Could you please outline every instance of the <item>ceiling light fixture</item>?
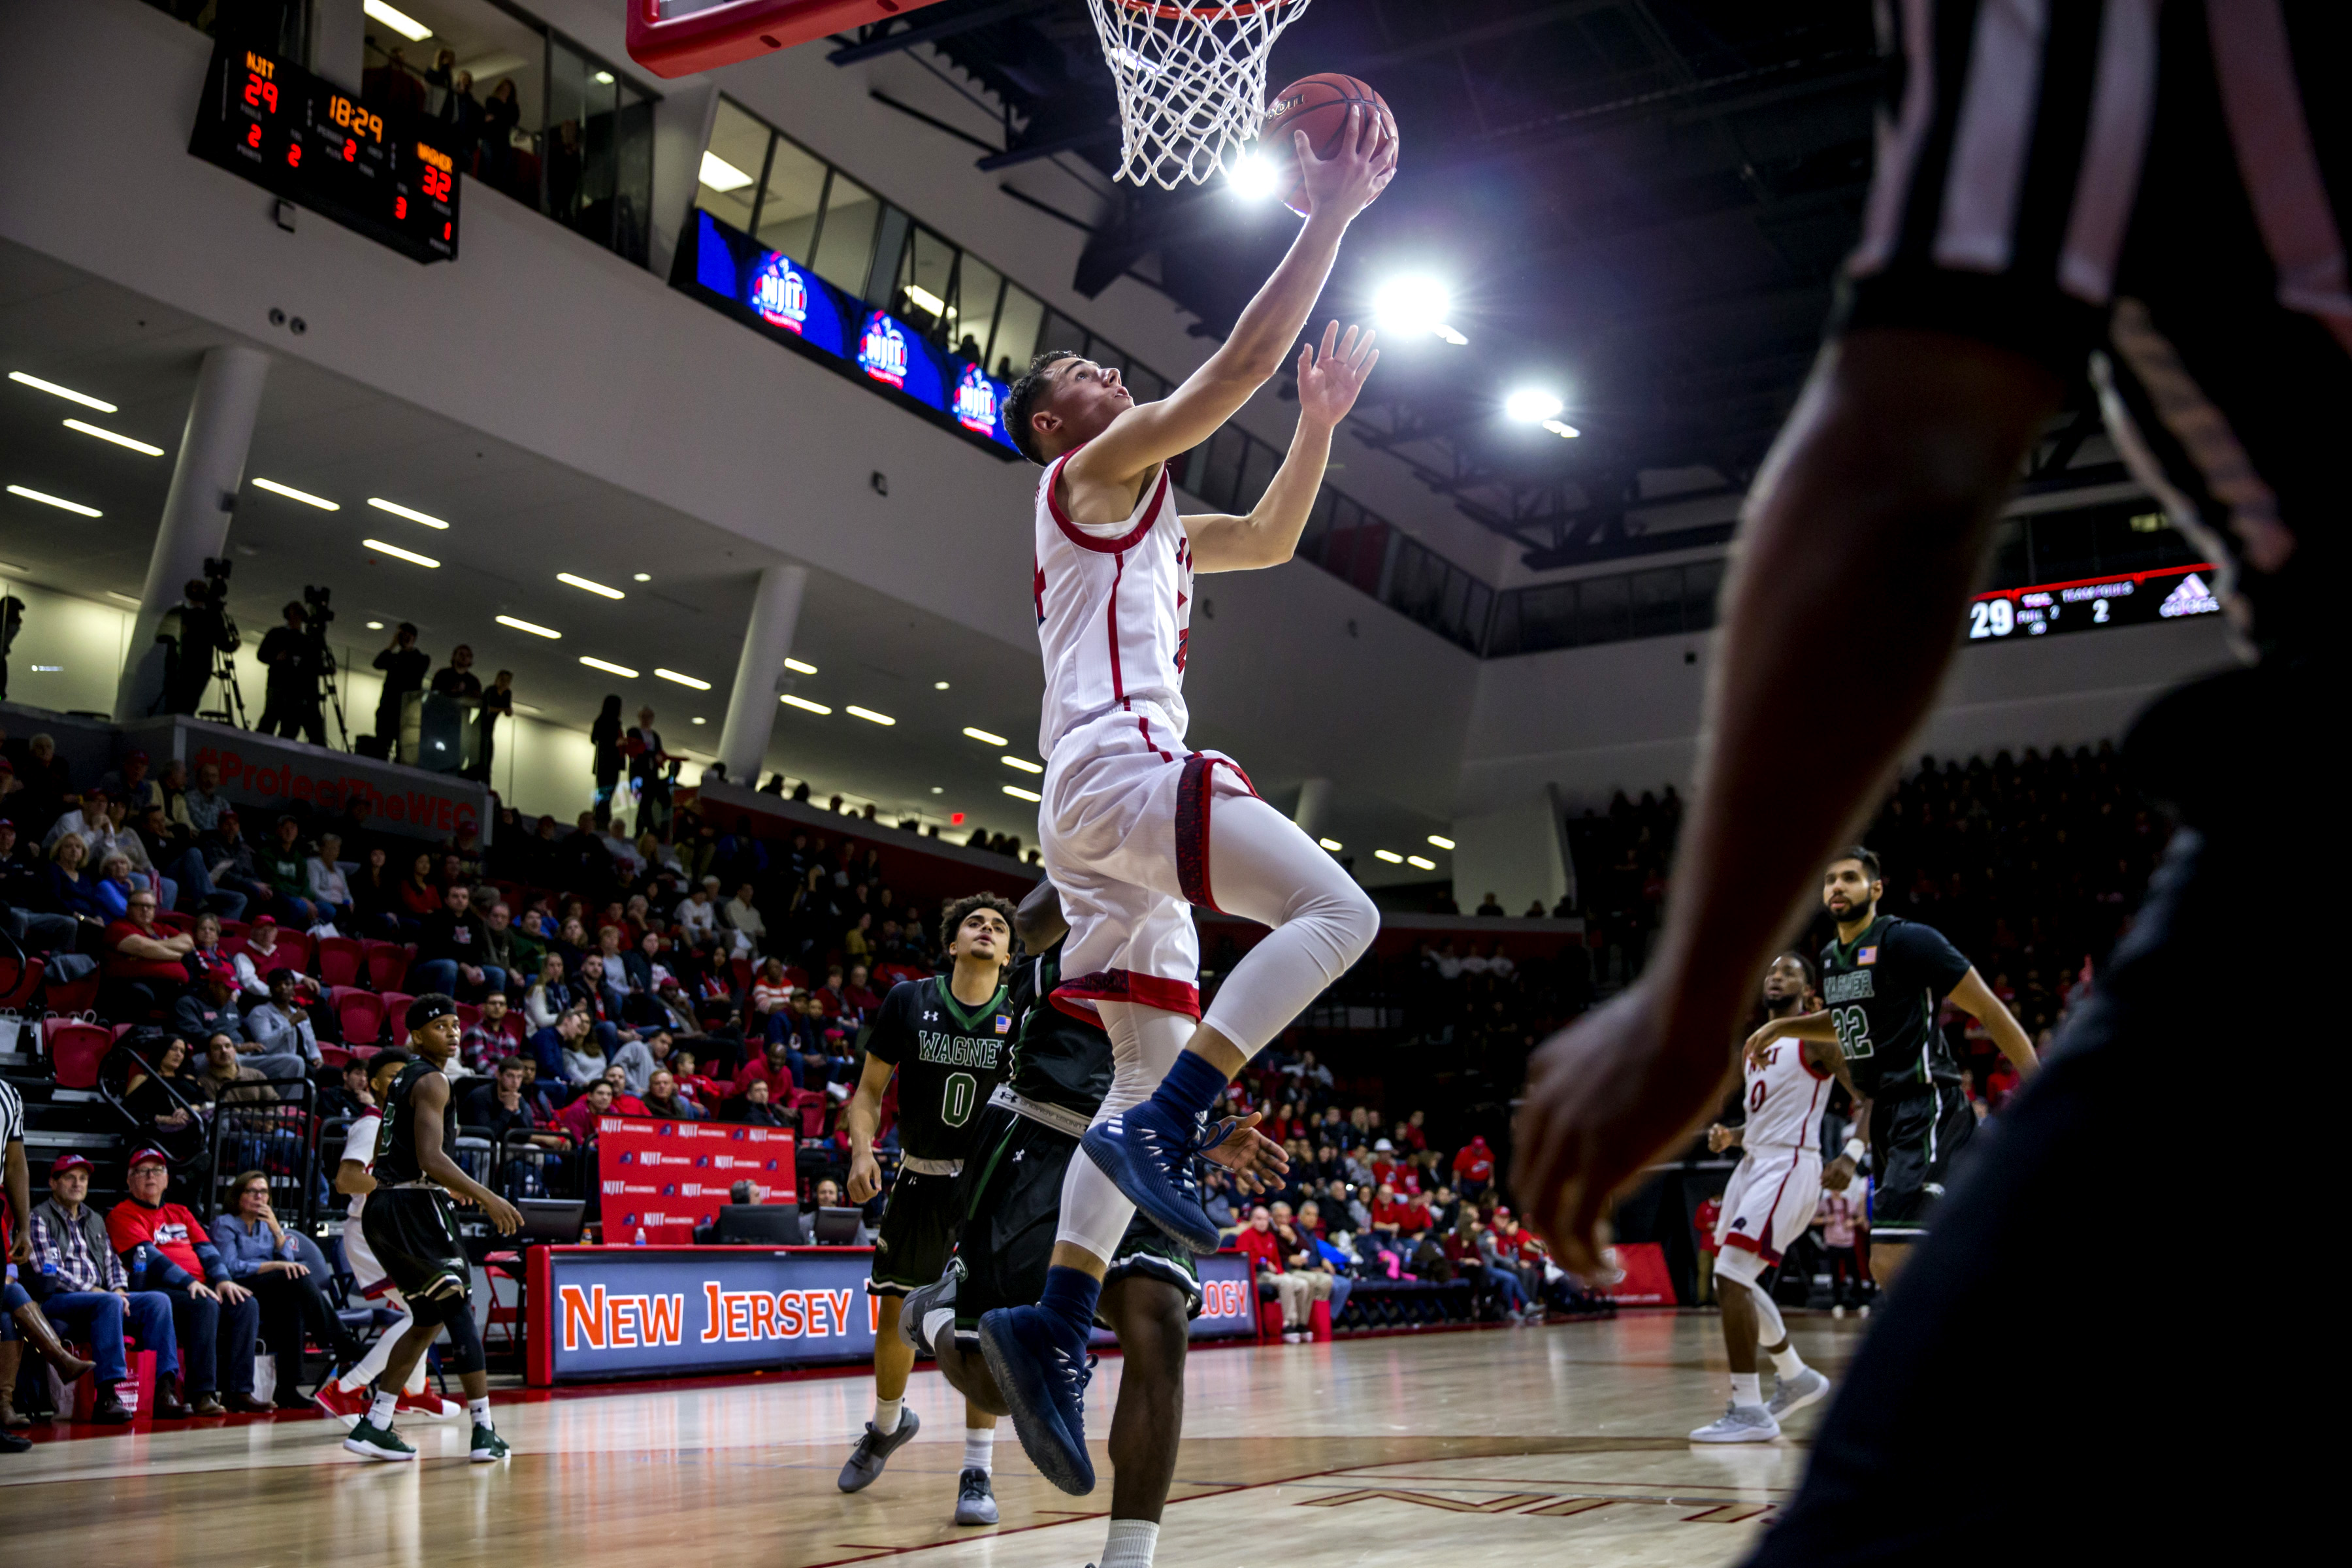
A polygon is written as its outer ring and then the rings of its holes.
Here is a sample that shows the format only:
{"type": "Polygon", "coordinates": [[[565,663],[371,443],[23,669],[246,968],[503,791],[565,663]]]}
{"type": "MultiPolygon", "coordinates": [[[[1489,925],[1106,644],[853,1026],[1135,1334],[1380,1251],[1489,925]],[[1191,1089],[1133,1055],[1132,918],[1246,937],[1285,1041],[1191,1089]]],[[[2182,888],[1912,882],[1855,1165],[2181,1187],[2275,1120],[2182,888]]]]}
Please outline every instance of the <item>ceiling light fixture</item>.
{"type": "Polygon", "coordinates": [[[385,624],[380,620],[370,620],[365,623],[365,628],[371,630],[379,630],[383,629],[385,624]]]}
{"type": "Polygon", "coordinates": [[[1562,438],[1575,438],[1580,436],[1580,430],[1556,418],[1549,418],[1542,422],[1541,428],[1562,438]]]}
{"type": "Polygon", "coordinates": [[[250,481],[255,488],[325,510],[332,511],[340,510],[340,504],[326,499],[265,478],[256,478],[250,481]]]}
{"type": "Polygon", "coordinates": [[[1425,276],[1408,276],[1392,279],[1375,292],[1374,310],[1381,328],[1406,335],[1435,335],[1456,346],[1466,343],[1467,338],[1445,323],[1452,304],[1448,289],[1440,282],[1425,276]]]}
{"type": "Polygon", "coordinates": [[[1426,837],[1429,844],[1438,848],[1450,851],[1455,848],[1455,840],[1438,835],[1431,835],[1426,837]]]}
{"type": "Polygon", "coordinates": [[[707,691],[711,689],[711,682],[663,668],[656,667],[654,673],[658,678],[698,690],[707,691]]]}
{"type": "Polygon", "coordinates": [[[427,568],[437,568],[441,563],[438,560],[415,552],[395,545],[371,538],[362,541],[365,547],[409,563],[427,568]]]}
{"type": "Polygon", "coordinates": [[[100,510],[16,484],[10,484],[5,487],[7,493],[96,520],[103,515],[100,510]]]}
{"type": "Polygon", "coordinates": [[[1413,855],[1406,858],[1406,863],[1415,868],[1426,870],[1434,870],[1436,867],[1433,861],[1423,856],[1413,855]]]}
{"type": "Polygon", "coordinates": [[[635,679],[639,672],[635,669],[589,656],[581,656],[579,661],[582,665],[625,679],[635,679]]]}
{"type": "Polygon", "coordinates": [[[847,705],[845,710],[849,714],[884,727],[895,726],[897,721],[893,717],[855,705],[847,705]]]}
{"type": "Polygon", "coordinates": [[[821,716],[830,715],[833,710],[830,707],[790,694],[783,694],[779,700],[783,704],[821,716]]]}
{"type": "Polygon", "coordinates": [[[10,380],[27,386],[108,414],[119,413],[118,405],[21,372],[13,372],[9,375],[10,380]]]}
{"type": "Polygon", "coordinates": [[[783,662],[786,669],[803,675],[814,675],[818,673],[817,667],[796,658],[787,657],[783,662]]]}
{"type": "Polygon", "coordinates": [[[69,417],[63,421],[64,426],[150,457],[163,456],[163,448],[69,417]]]}
{"type": "Polygon", "coordinates": [[[1005,784],[1001,786],[1003,794],[1034,805],[1041,802],[1042,796],[1037,793],[1012,784],[1005,784]]]}
{"type": "Polygon", "coordinates": [[[977,728],[967,726],[961,731],[964,736],[990,745],[1002,747],[1010,743],[1007,738],[977,728]]]}
{"type": "Polygon", "coordinates": [[[1512,391],[1505,399],[1504,409],[1507,417],[1521,423],[1538,424],[1557,418],[1565,407],[1562,400],[1556,395],[1541,388],[1527,387],[1512,391]]]}
{"type": "Polygon", "coordinates": [[[936,795],[944,794],[943,786],[930,786],[929,793],[936,795]]]}
{"type": "Polygon", "coordinates": [[[561,572],[556,574],[558,582],[614,600],[622,600],[626,596],[624,592],[567,572],[561,572]]]}
{"type": "Polygon", "coordinates": [[[1375,858],[1386,863],[1394,864],[1403,864],[1403,857],[1384,848],[1375,850],[1375,858]]]}
{"type": "Polygon", "coordinates": [[[1006,753],[1000,758],[1002,763],[1033,774],[1040,774],[1045,771],[1043,765],[1030,760],[1006,753]]]}
{"type": "Polygon", "coordinates": [[[1228,187],[1234,195],[1246,201],[1260,202],[1275,197],[1281,188],[1282,170],[1272,157],[1260,151],[1254,149],[1243,153],[1226,177],[1228,187]]]}
{"type": "Polygon", "coordinates": [[[691,721],[692,725],[702,726],[708,723],[707,718],[702,716],[694,716],[691,721]]]}
{"type": "Polygon", "coordinates": [[[1343,846],[1341,842],[1327,837],[1322,837],[1318,840],[1319,847],[1329,852],[1337,853],[1342,849],[1343,846]]]}
{"type": "Polygon", "coordinates": [[[947,313],[946,302],[938,295],[919,285],[910,283],[904,286],[904,292],[909,301],[935,317],[944,317],[947,313]]]}
{"type": "Polygon", "coordinates": [[[607,86],[614,85],[615,81],[615,77],[611,71],[601,69],[594,73],[592,79],[597,85],[607,86]]]}
{"type": "Polygon", "coordinates": [[[562,634],[555,629],[502,614],[494,616],[495,622],[499,625],[552,640],[559,640],[562,634]]]}
{"type": "Polygon", "coordinates": [[[950,689],[950,683],[945,680],[934,681],[933,689],[944,691],[950,689]]]}
{"type": "Polygon", "coordinates": [[[371,507],[436,530],[446,530],[450,525],[445,521],[385,500],[371,497],[366,503],[371,507]]]}
{"type": "Polygon", "coordinates": [[[633,574],[633,580],[640,584],[648,583],[652,580],[649,574],[640,572],[633,574]]]}
{"type": "Polygon", "coordinates": [[[698,177],[701,184],[721,195],[741,189],[752,184],[753,176],[707,149],[702,154],[698,177]]]}
{"type": "Polygon", "coordinates": [[[381,0],[363,0],[362,8],[365,15],[401,34],[411,42],[417,42],[434,35],[432,27],[410,16],[381,0]]]}

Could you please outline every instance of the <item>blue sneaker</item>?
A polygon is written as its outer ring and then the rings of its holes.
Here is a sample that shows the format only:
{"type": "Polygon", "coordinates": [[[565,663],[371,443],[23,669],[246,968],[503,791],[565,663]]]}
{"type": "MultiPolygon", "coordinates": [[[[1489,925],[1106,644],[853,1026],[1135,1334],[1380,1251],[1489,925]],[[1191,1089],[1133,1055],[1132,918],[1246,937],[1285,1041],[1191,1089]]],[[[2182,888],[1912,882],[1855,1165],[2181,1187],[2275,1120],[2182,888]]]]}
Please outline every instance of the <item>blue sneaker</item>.
{"type": "Polygon", "coordinates": [[[1073,1345],[1065,1342],[1064,1324],[1042,1308],[1028,1305],[991,1310],[982,1318],[978,1334],[983,1356],[1010,1411],[1024,1453],[1051,1483],[1069,1495],[1085,1496],[1094,1489],[1095,1475],[1084,1437],[1082,1394],[1092,1375],[1093,1360],[1082,1337],[1073,1345]]]}
{"type": "Polygon", "coordinates": [[[1194,1253],[1206,1256],[1219,1250],[1220,1234],[1203,1208],[1192,1155],[1222,1141],[1223,1125],[1214,1138],[1208,1133],[1205,1111],[1187,1125],[1149,1099],[1089,1128],[1081,1141],[1085,1152],[1108,1175],[1148,1221],[1194,1253]]]}

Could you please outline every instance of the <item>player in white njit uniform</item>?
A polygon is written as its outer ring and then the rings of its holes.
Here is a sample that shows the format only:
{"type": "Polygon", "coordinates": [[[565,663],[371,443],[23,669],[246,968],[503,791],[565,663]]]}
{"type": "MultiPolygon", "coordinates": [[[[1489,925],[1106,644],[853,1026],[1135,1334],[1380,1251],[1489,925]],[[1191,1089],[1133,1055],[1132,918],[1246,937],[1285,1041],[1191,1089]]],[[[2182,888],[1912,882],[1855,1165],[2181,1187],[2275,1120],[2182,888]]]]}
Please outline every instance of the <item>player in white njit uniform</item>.
{"type": "Polygon", "coordinates": [[[1192,1155],[1211,1152],[1207,1115],[1234,1073],[1362,953],[1378,927],[1377,910],[1350,877],[1286,817],[1261,801],[1232,759],[1188,748],[1183,687],[1195,574],[1270,567],[1291,558],[1325,472],[1332,435],[1376,361],[1370,335],[1331,328],[1298,353],[1298,428],[1286,460],[1250,514],[1180,516],[1166,464],[1206,441],[1284,364],[1321,291],[1347,226],[1393,174],[1394,148],[1357,109],[1333,158],[1320,162],[1297,140],[1312,210],[1290,250],[1213,355],[1163,402],[1137,405],[1116,371],[1069,353],[1040,354],[1008,399],[1008,421],[1025,455],[1046,468],[1036,497],[1034,592],[1046,680],[1041,733],[1043,858],[1070,925],[1055,1005],[1098,1019],[1114,1044],[1114,1081],[1067,1172],[1052,1266],[1039,1304],[991,1311],[981,1323],[982,1344],[1028,1455],[1059,1488],[1081,1495],[1094,1484],[1081,1426],[1087,1335],[1107,1266],[1135,1213],[1202,1254],[1219,1242],[1200,1202],[1192,1155]],[[1241,915],[1274,928],[1225,980],[1204,1018],[1198,994],[1198,946],[1187,903],[1241,915]]]}
{"type": "MultiPolygon", "coordinates": [[[[1833,1080],[1854,1091],[1837,1046],[1789,1038],[1750,1048],[1744,1057],[1742,1125],[1710,1127],[1707,1144],[1713,1152],[1738,1144],[1746,1151],[1723,1195],[1716,1238],[1719,1251],[1715,1271],[1732,1384],[1730,1403],[1723,1417],[1689,1434],[1693,1441],[1709,1443],[1762,1442],[1780,1436],[1780,1418],[1825,1397],[1831,1384],[1822,1373],[1807,1366],[1790,1344],[1780,1313],[1759,1279],[1768,1268],[1779,1265],[1784,1249],[1810,1226],[1823,1185],[1842,1191],[1853,1176],[1855,1163],[1843,1155],[1824,1173],[1821,1148],[1822,1122],[1833,1080]],[[1757,1357],[1759,1344],[1774,1362],[1778,1380],[1769,1407],[1761,1397],[1757,1357]]],[[[1817,1005],[1811,965],[1800,954],[1787,953],[1774,960],[1762,987],[1768,1014],[1791,1017],[1817,1005]]]]}
{"type": "MultiPolygon", "coordinates": [[[[364,1298],[373,1304],[380,1303],[403,1313],[403,1320],[380,1335],[362,1359],[323,1382],[314,1396],[315,1404],[349,1430],[370,1408],[369,1386],[384,1370],[393,1348],[415,1320],[371,1250],[361,1230],[361,1213],[374,1184],[372,1172],[382,1118],[373,1110],[352,1122],[335,1178],[337,1190],[352,1195],[342,1237],[345,1264],[364,1298]]],[[[420,1356],[401,1394],[395,1412],[434,1419],[453,1419],[465,1407],[426,1391],[427,1358],[420,1356]]],[[[370,1062],[369,1088],[380,1106],[394,1076],[414,1058],[397,1049],[379,1052],[370,1062]]]]}

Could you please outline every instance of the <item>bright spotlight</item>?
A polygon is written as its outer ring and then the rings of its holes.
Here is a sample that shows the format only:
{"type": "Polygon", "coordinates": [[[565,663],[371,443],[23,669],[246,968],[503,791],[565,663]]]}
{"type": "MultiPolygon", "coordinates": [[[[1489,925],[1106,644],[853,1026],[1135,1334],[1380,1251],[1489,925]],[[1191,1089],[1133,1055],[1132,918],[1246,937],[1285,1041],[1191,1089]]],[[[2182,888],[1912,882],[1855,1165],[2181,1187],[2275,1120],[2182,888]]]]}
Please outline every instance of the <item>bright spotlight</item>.
{"type": "Polygon", "coordinates": [[[1374,308],[1381,328],[1396,333],[1435,334],[1444,332],[1451,303],[1449,291],[1438,281],[1422,275],[1396,279],[1382,286],[1375,296],[1374,308]]]}
{"type": "Polygon", "coordinates": [[[1277,195],[1280,189],[1282,174],[1274,159],[1260,151],[1253,150],[1242,154],[1228,175],[1229,187],[1240,197],[1254,202],[1267,200],[1277,195]]]}
{"type": "Polygon", "coordinates": [[[1538,388],[1524,388],[1512,393],[1507,397],[1504,407],[1507,417],[1522,423],[1537,424],[1554,419],[1563,411],[1564,404],[1557,395],[1538,388]]]}

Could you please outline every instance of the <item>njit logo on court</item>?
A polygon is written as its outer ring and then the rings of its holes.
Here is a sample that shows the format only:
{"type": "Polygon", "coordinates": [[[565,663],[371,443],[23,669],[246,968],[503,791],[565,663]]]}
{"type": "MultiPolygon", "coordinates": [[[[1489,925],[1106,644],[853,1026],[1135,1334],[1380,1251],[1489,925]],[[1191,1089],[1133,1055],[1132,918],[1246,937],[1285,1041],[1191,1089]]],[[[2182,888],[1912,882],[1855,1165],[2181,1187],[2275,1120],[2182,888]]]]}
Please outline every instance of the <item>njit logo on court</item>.
{"type": "Polygon", "coordinates": [[[884,311],[875,311],[869,316],[861,342],[858,358],[859,366],[869,377],[902,390],[908,365],[908,349],[902,328],[884,311]]]}
{"type": "Polygon", "coordinates": [[[772,253],[754,274],[750,295],[750,305],[764,322],[797,333],[803,332],[807,319],[809,293],[804,278],[782,253],[772,253]]]}
{"type": "Polygon", "coordinates": [[[966,428],[982,435],[992,435],[998,426],[998,398],[994,384],[979,365],[967,367],[955,391],[953,411],[958,421],[966,428]]]}

